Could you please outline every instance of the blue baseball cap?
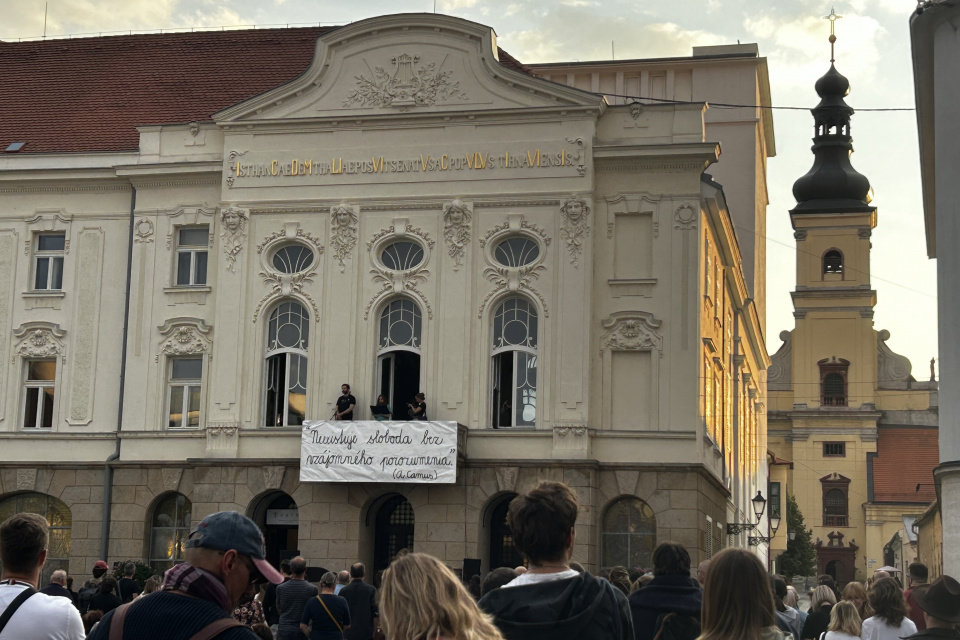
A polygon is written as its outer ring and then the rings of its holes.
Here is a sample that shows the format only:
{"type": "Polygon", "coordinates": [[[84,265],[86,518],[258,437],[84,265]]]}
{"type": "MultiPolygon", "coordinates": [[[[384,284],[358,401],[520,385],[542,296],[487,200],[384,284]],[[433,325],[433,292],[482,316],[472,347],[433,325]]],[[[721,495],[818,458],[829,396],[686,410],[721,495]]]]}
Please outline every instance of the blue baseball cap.
{"type": "Polygon", "coordinates": [[[233,550],[250,558],[259,572],[265,579],[274,584],[283,583],[283,576],[265,560],[265,542],[259,527],[250,519],[234,511],[225,511],[212,514],[204,518],[190,534],[184,544],[184,548],[205,548],[223,551],[233,550]]]}

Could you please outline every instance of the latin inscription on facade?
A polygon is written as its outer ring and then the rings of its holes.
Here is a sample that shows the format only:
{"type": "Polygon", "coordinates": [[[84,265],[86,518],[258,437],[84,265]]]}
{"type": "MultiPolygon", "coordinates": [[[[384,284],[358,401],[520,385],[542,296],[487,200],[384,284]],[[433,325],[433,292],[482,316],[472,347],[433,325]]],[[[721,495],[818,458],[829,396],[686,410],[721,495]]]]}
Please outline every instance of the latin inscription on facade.
{"type": "Polygon", "coordinates": [[[395,179],[400,174],[417,174],[419,179],[478,179],[502,177],[504,172],[520,177],[520,173],[530,177],[561,177],[585,175],[584,150],[581,146],[561,145],[552,148],[532,147],[513,149],[479,149],[462,152],[421,152],[406,154],[336,154],[295,157],[291,155],[248,159],[246,152],[234,152],[226,164],[227,184],[231,187],[258,186],[274,182],[305,184],[327,184],[340,181],[351,181],[350,176],[358,176],[365,181],[377,181],[384,178],[395,179]]]}

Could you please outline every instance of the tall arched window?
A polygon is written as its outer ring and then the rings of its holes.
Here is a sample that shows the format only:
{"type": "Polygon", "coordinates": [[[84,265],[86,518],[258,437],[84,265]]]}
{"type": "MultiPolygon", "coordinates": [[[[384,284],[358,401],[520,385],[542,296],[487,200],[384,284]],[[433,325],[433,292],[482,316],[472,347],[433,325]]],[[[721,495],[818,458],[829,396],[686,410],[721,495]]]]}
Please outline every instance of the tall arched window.
{"type": "Polygon", "coordinates": [[[47,520],[49,527],[47,558],[41,574],[40,585],[49,584],[49,578],[53,571],[60,569],[69,572],[69,562],[71,538],[72,516],[69,507],[58,499],[42,493],[31,492],[16,494],[0,501],[0,523],[17,513],[34,513],[42,516],[47,520]]]}
{"type": "Polygon", "coordinates": [[[494,428],[523,426],[532,427],[536,425],[537,409],[537,365],[538,319],[536,307],[529,301],[522,298],[508,298],[498,306],[493,317],[493,342],[492,346],[493,374],[492,411],[494,428]]]}
{"type": "Polygon", "coordinates": [[[183,560],[183,544],[191,530],[191,515],[192,505],[189,499],[179,493],[171,493],[164,497],[156,504],[151,521],[150,536],[149,564],[158,571],[165,571],[183,560]]]}
{"type": "Polygon", "coordinates": [[[309,314],[303,306],[296,302],[283,302],[274,310],[269,317],[266,351],[265,423],[268,427],[301,425],[306,416],[307,352],[309,333],[309,314]]]}
{"type": "Polygon", "coordinates": [[[844,359],[834,357],[829,359],[824,359],[818,362],[821,384],[821,406],[848,406],[847,377],[850,362],[844,359]]]}
{"type": "Polygon", "coordinates": [[[826,252],[823,257],[823,274],[842,274],[844,266],[843,263],[843,256],[841,252],[835,249],[831,249],[826,252]]]}
{"type": "Polygon", "coordinates": [[[422,335],[422,314],[419,306],[414,300],[407,298],[397,298],[384,307],[380,315],[378,341],[378,359],[380,376],[379,391],[392,409],[393,418],[397,420],[408,420],[407,403],[413,403],[415,394],[420,393],[420,351],[422,335]]]}
{"type": "Polygon", "coordinates": [[[602,567],[607,568],[620,565],[632,569],[648,569],[652,567],[651,560],[653,551],[656,546],[656,520],[653,511],[645,502],[636,498],[627,497],[618,500],[609,507],[603,519],[602,540],[602,567]]]}

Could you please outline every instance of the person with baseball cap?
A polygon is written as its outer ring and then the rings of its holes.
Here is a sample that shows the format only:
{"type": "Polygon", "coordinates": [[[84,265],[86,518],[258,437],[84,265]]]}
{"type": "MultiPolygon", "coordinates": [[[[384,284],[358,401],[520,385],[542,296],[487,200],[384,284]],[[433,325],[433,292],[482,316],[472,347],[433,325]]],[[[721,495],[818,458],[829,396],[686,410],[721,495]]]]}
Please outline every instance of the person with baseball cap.
{"type": "Polygon", "coordinates": [[[960,582],[950,576],[944,575],[928,586],[913,589],[914,600],[924,614],[926,628],[910,636],[908,640],[960,640],[960,630],[956,627],[960,621],[960,582]]]}
{"type": "Polygon", "coordinates": [[[190,534],[184,544],[184,561],[165,572],[160,591],[122,606],[107,614],[89,636],[89,640],[190,640],[194,638],[216,638],[220,640],[256,640],[257,636],[248,628],[231,617],[242,595],[258,582],[267,581],[278,585],[284,578],[266,561],[264,539],[257,525],[250,519],[236,512],[217,512],[204,518],[190,534]]]}
{"type": "Polygon", "coordinates": [[[107,572],[109,568],[106,562],[102,560],[97,560],[93,566],[92,571],[92,578],[85,581],[78,592],[78,607],[81,614],[85,614],[89,609],[89,605],[92,597],[98,593],[100,589],[100,584],[103,577],[107,572]]]}

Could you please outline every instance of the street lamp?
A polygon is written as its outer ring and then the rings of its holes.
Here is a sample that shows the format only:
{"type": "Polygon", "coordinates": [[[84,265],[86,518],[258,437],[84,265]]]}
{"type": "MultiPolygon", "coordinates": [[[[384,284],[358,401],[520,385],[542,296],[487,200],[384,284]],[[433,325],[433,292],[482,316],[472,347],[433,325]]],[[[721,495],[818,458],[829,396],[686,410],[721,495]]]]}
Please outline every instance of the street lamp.
{"type": "Polygon", "coordinates": [[[771,513],[768,521],[770,536],[752,536],[748,538],[748,544],[752,546],[757,546],[762,543],[769,543],[772,538],[776,536],[776,533],[780,526],[781,520],[779,513],[771,513]]]}
{"type": "Polygon", "coordinates": [[[759,490],[756,496],[751,500],[757,521],[756,523],[733,523],[727,524],[726,530],[728,535],[736,535],[746,531],[755,529],[760,520],[765,508],[766,502],[759,490]]]}
{"type": "Polygon", "coordinates": [[[788,532],[788,536],[790,541],[795,541],[797,534],[796,530],[790,529],[788,532]]]}

